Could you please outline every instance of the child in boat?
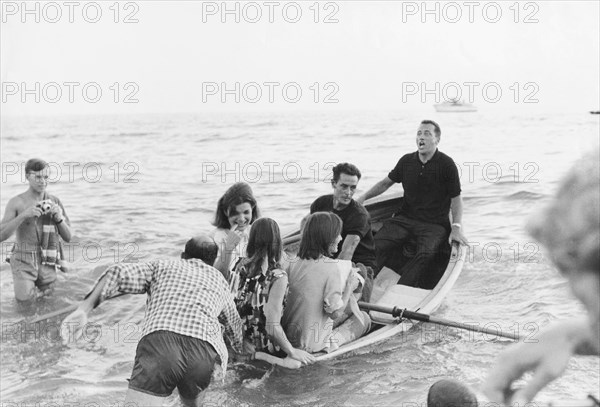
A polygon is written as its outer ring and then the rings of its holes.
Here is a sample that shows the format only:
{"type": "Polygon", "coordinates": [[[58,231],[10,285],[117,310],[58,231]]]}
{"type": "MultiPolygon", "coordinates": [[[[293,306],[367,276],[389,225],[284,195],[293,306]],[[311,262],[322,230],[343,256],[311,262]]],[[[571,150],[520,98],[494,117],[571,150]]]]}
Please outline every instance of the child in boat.
{"type": "Polygon", "coordinates": [[[236,306],[244,324],[243,331],[244,339],[254,345],[255,351],[268,353],[277,356],[283,357],[287,356],[304,364],[309,364],[315,361],[314,356],[307,352],[293,347],[284,332],[280,324],[286,295],[288,290],[288,279],[286,270],[289,264],[282,253],[282,241],[279,228],[276,222],[269,218],[262,218],[255,221],[250,230],[247,248],[247,257],[240,260],[230,275],[230,286],[234,292],[236,306]]]}
{"type": "Polygon", "coordinates": [[[208,234],[213,238],[219,249],[218,255],[214,265],[225,277],[228,280],[231,271],[240,258],[244,256],[248,242],[250,226],[254,221],[260,217],[260,212],[258,208],[257,202],[249,185],[240,181],[231,186],[219,200],[213,224],[217,228],[208,234]]]}
{"type": "Polygon", "coordinates": [[[293,346],[313,353],[321,351],[330,352],[336,349],[341,345],[361,336],[370,329],[370,319],[367,313],[359,311],[344,321],[341,317],[353,292],[358,286],[357,274],[352,271],[343,287],[337,260],[330,257],[336,250],[341,239],[342,222],[338,215],[327,212],[317,212],[307,217],[303,230],[297,260],[292,264],[289,274],[289,292],[283,318],[284,329],[293,346]]]}

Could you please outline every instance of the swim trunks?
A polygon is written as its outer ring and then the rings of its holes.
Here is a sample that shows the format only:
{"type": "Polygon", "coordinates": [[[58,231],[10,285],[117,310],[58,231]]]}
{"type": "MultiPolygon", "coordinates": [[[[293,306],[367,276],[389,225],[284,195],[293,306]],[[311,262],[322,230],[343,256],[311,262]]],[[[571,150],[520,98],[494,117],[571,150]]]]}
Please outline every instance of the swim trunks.
{"type": "Polygon", "coordinates": [[[54,283],[57,277],[56,268],[53,266],[42,265],[41,261],[41,257],[37,251],[31,251],[15,250],[11,256],[10,261],[14,284],[14,290],[17,298],[23,299],[28,297],[35,298],[35,292],[31,293],[32,288],[31,281],[42,291],[48,289],[52,283],[54,283]]]}
{"type": "Polygon", "coordinates": [[[154,331],[143,337],[138,344],[133,370],[129,385],[131,389],[159,397],[168,397],[177,386],[181,398],[194,400],[209,384],[217,357],[217,353],[211,344],[200,339],[187,336],[168,331],[154,331]]]}

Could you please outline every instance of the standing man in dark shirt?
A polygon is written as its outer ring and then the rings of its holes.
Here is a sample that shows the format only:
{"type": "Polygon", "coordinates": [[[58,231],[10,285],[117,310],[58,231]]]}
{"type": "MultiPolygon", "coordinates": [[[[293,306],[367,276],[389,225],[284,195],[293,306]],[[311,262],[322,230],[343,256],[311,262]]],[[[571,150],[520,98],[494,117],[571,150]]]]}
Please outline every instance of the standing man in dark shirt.
{"type": "Polygon", "coordinates": [[[380,195],[396,183],[402,183],[404,191],[404,198],[398,214],[384,223],[383,228],[375,235],[375,242],[377,258],[377,273],[384,267],[394,249],[405,242],[411,236],[416,239],[416,255],[402,267],[400,284],[418,287],[429,288],[435,284],[435,276],[427,275],[440,252],[445,239],[467,245],[467,241],[461,230],[463,207],[460,181],[457,167],[452,159],[437,149],[441,134],[441,129],[435,121],[425,120],[420,123],[416,139],[417,151],[403,156],[389,175],[356,200],[361,203],[370,198],[380,195]],[[449,220],[450,208],[452,215],[452,225],[449,220]]]}
{"type": "Polygon", "coordinates": [[[357,167],[348,163],[340,163],[333,168],[333,177],[332,182],[333,194],[321,196],[312,203],[310,210],[311,214],[319,211],[332,212],[339,216],[343,220],[342,239],[338,246],[338,250],[334,257],[343,260],[350,260],[362,271],[358,272],[365,280],[362,292],[362,301],[369,301],[372,288],[373,272],[376,266],[375,250],[369,215],[365,207],[352,198],[362,174],[357,167]]]}

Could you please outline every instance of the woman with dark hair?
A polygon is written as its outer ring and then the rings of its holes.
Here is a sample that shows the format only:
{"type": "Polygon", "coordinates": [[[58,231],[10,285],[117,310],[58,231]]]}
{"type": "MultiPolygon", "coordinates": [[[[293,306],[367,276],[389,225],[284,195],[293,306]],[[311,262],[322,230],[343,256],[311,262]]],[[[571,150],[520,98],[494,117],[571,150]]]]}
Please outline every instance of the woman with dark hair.
{"type": "Polygon", "coordinates": [[[219,252],[213,266],[223,273],[226,279],[229,279],[229,275],[232,269],[239,259],[245,255],[250,226],[260,215],[256,200],[253,195],[252,190],[248,184],[240,182],[231,186],[219,200],[213,224],[217,228],[209,234],[217,244],[219,248],[219,252]]]}
{"type": "Polygon", "coordinates": [[[235,296],[236,305],[244,324],[243,333],[244,339],[252,344],[256,352],[263,352],[280,357],[288,357],[305,364],[314,362],[314,357],[309,353],[293,347],[284,332],[280,324],[288,286],[287,268],[282,255],[282,242],[279,228],[276,222],[269,218],[262,218],[254,222],[251,228],[247,248],[247,258],[240,260],[235,269],[231,274],[230,283],[235,296]]]}
{"type": "Polygon", "coordinates": [[[344,321],[342,317],[352,294],[359,282],[356,273],[351,272],[344,284],[337,261],[330,256],[337,251],[338,244],[341,240],[342,221],[336,214],[325,212],[315,212],[307,217],[303,230],[297,259],[291,267],[289,274],[289,292],[282,322],[286,333],[293,346],[303,349],[309,352],[332,351],[341,345],[363,335],[370,329],[370,317],[364,312],[359,312],[344,321]]]}

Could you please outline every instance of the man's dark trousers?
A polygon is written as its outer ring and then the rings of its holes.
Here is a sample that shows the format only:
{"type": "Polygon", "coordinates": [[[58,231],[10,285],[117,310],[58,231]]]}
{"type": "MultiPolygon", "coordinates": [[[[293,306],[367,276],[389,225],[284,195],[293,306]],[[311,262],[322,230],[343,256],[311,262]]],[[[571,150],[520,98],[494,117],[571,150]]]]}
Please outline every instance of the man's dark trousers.
{"type": "Polygon", "coordinates": [[[406,262],[400,271],[401,277],[399,284],[417,287],[428,288],[435,284],[435,276],[431,275],[436,272],[435,267],[436,263],[442,256],[443,243],[448,237],[448,232],[442,225],[415,220],[400,214],[386,221],[374,238],[378,272],[384,267],[390,258],[397,252],[402,249],[402,245],[412,238],[416,243],[416,254],[406,262]]]}

